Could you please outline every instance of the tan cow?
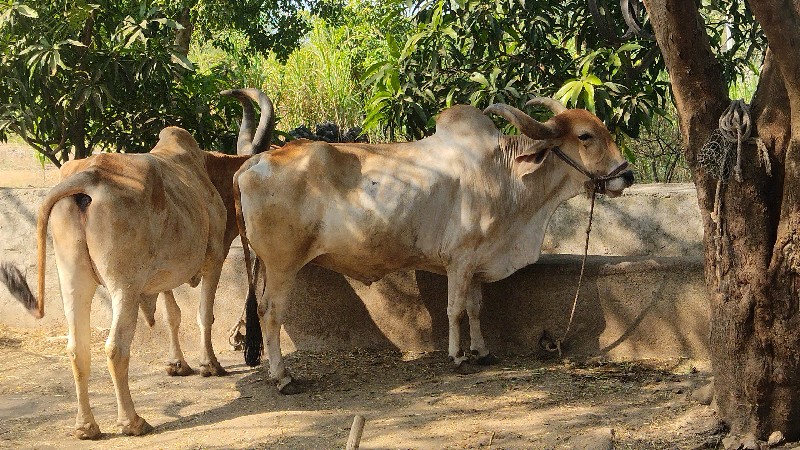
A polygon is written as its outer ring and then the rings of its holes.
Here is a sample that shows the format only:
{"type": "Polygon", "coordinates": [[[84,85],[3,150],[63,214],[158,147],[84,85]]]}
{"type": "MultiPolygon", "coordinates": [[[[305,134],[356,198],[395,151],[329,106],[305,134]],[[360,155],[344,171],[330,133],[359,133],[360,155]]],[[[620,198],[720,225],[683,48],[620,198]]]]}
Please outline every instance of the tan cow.
{"type": "MultiPolygon", "coordinates": [[[[24,279],[9,265],[2,265],[0,278],[37,318],[44,315],[44,281],[48,222],[51,227],[65,313],[69,328],[67,349],[72,362],[78,402],[75,436],[84,440],[101,436],[88,400],[88,379],[90,371],[90,306],[97,285],[104,285],[110,294],[112,306],[112,321],[105,349],[118,403],[118,420],[124,434],[141,435],[153,428],[135,412],[128,384],[130,349],[140,306],[150,326],[154,323],[155,300],[164,291],[171,334],[171,366],[176,374],[185,374],[189,369],[180,350],[177,337],[180,312],[170,291],[187,281],[194,285],[202,282],[198,316],[201,332],[201,371],[208,376],[225,374],[214,354],[211,342],[214,297],[225,256],[237,232],[233,207],[232,177],[235,172],[251,155],[230,156],[202,151],[192,136],[182,128],[168,127],[160,133],[158,143],[149,154],[101,154],[67,163],[61,169],[61,181],[46,196],[40,209],[37,224],[38,261],[38,298],[31,294],[24,279]]],[[[245,106],[241,135],[249,142],[238,151],[261,150],[268,147],[272,126],[272,106],[267,97],[256,90],[241,90],[226,93],[236,96],[245,106]],[[259,132],[253,137],[251,97],[262,105],[262,117],[259,132]]]]}
{"type": "MultiPolygon", "coordinates": [[[[546,104],[558,114],[542,124],[516,108],[500,104],[491,106],[485,111],[503,116],[524,134],[503,135],[488,117],[472,106],[455,106],[440,113],[435,134],[420,141],[380,145],[358,144],[332,144],[300,140],[249,160],[237,173],[233,188],[240,190],[240,223],[243,246],[248,241],[263,263],[265,274],[267,305],[248,306],[248,325],[260,318],[272,377],[277,380],[279,392],[293,393],[298,390],[283,362],[280,347],[280,329],[297,272],[308,263],[317,264],[369,284],[396,270],[417,269],[446,274],[448,279],[449,356],[459,365],[470,358],[460,347],[460,320],[466,310],[469,319],[470,349],[479,364],[495,361],[484,342],[479,323],[482,283],[500,280],[538,259],[547,223],[557,205],[583,191],[587,180],[610,196],[617,196],[633,182],[633,175],[603,123],[587,110],[568,110],[552,99],[534,99],[533,103],[546,104]]],[[[260,334],[247,332],[248,354],[258,356],[260,342],[250,341],[260,334]]],[[[257,300],[251,294],[247,301],[251,305],[257,300]]]]}

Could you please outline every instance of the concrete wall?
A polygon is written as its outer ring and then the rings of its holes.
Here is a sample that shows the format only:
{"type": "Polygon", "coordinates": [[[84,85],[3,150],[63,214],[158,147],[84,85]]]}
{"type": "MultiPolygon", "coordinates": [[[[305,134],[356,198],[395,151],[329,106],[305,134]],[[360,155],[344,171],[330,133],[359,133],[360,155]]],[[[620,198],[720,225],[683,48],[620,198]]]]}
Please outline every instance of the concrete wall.
{"type": "MultiPolygon", "coordinates": [[[[650,185],[631,188],[618,199],[599,198],[595,210],[586,277],[566,350],[573,355],[604,354],[614,359],[683,357],[707,359],[708,311],[701,256],[701,225],[693,186],[687,185],[650,185]]],[[[417,270],[395,273],[369,286],[312,265],[304,269],[293,295],[283,336],[284,350],[368,347],[420,351],[447,349],[446,278],[417,270]]],[[[554,337],[561,334],[566,326],[578,278],[590,203],[584,198],[576,198],[563,205],[552,218],[543,249],[547,254],[536,264],[523,269],[507,279],[485,286],[482,326],[489,347],[500,353],[540,353],[539,340],[545,330],[554,337]]],[[[0,189],[0,260],[10,260],[27,269],[30,279],[35,280],[35,215],[46,189],[0,189]]],[[[235,243],[225,265],[215,308],[214,344],[218,349],[227,344],[227,330],[239,319],[247,286],[241,247],[235,243]]],[[[0,323],[21,327],[65,327],[54,260],[50,251],[47,270],[46,317],[39,322],[27,315],[4,288],[0,286],[0,323]]],[[[183,312],[183,341],[191,352],[198,335],[194,318],[199,290],[184,285],[175,292],[183,312]]],[[[110,324],[110,307],[107,293],[100,287],[93,304],[92,326],[104,328],[110,324]]],[[[164,324],[159,322],[150,330],[141,319],[135,345],[166,345],[164,324]]]]}

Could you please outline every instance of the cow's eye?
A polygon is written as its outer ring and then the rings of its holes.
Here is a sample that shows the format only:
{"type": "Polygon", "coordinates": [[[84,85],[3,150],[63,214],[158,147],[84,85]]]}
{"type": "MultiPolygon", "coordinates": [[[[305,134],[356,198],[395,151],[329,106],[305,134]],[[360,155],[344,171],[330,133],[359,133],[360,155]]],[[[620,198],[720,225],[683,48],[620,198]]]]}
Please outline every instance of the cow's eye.
{"type": "Polygon", "coordinates": [[[588,133],[585,133],[578,136],[578,138],[582,141],[586,141],[590,139],[592,139],[593,136],[592,135],[588,133]]]}

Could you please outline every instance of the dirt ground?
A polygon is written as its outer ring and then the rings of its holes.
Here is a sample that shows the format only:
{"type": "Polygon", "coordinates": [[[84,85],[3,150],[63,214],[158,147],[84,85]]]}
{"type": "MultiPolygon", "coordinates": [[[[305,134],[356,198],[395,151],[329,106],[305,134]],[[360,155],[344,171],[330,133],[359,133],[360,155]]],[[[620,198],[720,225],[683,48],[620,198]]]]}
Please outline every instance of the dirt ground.
{"type": "MultiPolygon", "coordinates": [[[[724,430],[712,410],[690,399],[690,392],[708,381],[708,374],[696,370],[690,361],[613,363],[600,360],[576,362],[539,360],[530,355],[504,356],[499,364],[464,375],[453,372],[444,353],[417,354],[365,351],[290,354],[285,360],[306,391],[293,396],[278,395],[263,366],[254,370],[242,364],[241,353],[217,345],[220,361],[232,374],[221,378],[167,377],[164,367],[166,348],[134,348],[131,366],[131,388],[138,413],[156,427],[153,433],[143,437],[123,437],[116,425],[116,404],[103,350],[104,330],[93,330],[90,399],[104,438],[94,443],[80,442],[71,437],[76,405],[69,360],[65,354],[64,329],[20,329],[0,326],[0,437],[0,448],[344,448],[354,415],[359,414],[367,418],[360,448],[496,448],[522,449],[569,448],[588,436],[613,436],[614,449],[676,449],[717,448],[724,430]]],[[[197,353],[187,352],[187,360],[196,364],[197,353]]]]}

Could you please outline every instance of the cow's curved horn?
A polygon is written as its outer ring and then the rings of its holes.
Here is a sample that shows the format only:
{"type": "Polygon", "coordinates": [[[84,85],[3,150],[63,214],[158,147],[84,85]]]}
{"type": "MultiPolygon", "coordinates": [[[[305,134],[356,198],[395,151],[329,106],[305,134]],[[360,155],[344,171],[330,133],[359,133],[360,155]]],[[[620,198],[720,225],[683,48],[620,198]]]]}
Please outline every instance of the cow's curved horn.
{"type": "Polygon", "coordinates": [[[267,95],[257,89],[251,88],[245,89],[237,89],[222,91],[220,95],[226,95],[235,97],[242,105],[243,109],[243,117],[240,126],[239,136],[237,142],[237,154],[244,155],[260,153],[269,149],[275,125],[273,104],[267,95]],[[258,102],[261,112],[259,123],[257,129],[253,131],[254,111],[251,100],[258,102]]]}
{"type": "Polygon", "coordinates": [[[567,109],[563,104],[556,100],[552,98],[546,97],[534,97],[526,103],[526,106],[538,105],[547,107],[549,109],[555,114],[558,114],[567,110],[567,109]]]}
{"type": "Polygon", "coordinates": [[[557,136],[556,131],[548,125],[537,121],[522,111],[514,107],[502,103],[498,103],[489,106],[484,110],[484,114],[495,114],[504,118],[517,128],[521,133],[533,139],[549,139],[557,136]]]}

